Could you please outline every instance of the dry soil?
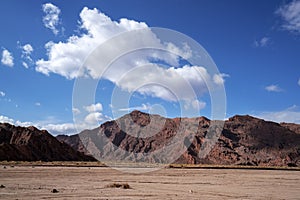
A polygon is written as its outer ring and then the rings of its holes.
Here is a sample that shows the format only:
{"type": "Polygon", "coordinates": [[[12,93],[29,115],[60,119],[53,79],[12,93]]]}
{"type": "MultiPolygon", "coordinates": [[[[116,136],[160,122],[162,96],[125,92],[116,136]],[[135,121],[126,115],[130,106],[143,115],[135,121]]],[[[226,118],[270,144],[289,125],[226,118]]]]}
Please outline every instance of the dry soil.
{"type": "MultiPolygon", "coordinates": [[[[0,187],[0,199],[131,199],[207,199],[300,199],[300,171],[270,170],[221,169],[163,169],[146,173],[125,173],[122,171],[104,167],[61,167],[5,166],[0,166],[0,187]],[[107,187],[113,185],[124,184],[128,183],[131,189],[107,187]]],[[[136,172],[141,169],[132,169],[136,172]]]]}

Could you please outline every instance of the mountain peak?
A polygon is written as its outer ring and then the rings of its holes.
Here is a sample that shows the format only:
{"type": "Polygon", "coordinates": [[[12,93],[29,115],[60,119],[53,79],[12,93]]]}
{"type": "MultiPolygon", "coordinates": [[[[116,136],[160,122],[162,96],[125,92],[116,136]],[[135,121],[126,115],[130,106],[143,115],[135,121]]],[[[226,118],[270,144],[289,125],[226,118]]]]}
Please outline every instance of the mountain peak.
{"type": "MultiPolygon", "coordinates": [[[[170,158],[178,158],[175,163],[230,165],[246,165],[269,166],[300,166],[300,154],[299,147],[300,135],[291,130],[293,130],[300,126],[293,125],[290,129],[277,123],[270,122],[247,115],[237,115],[230,118],[224,122],[224,126],[221,134],[211,150],[204,158],[199,158],[199,153],[207,140],[208,130],[209,132],[211,122],[207,117],[185,118],[180,117],[171,119],[134,110],[130,113],[120,118],[101,125],[101,130],[84,131],[84,141],[87,141],[86,146],[92,148],[86,150],[101,160],[114,159],[126,161],[131,161],[154,162],[163,163],[170,158]],[[169,157],[164,157],[159,154],[169,143],[178,134],[178,130],[184,130],[185,137],[194,134],[194,138],[191,145],[182,154],[175,150],[167,154],[169,157]],[[116,150],[125,151],[122,153],[116,153],[112,152],[112,143],[116,150]],[[151,120],[155,121],[148,126],[151,120]],[[198,127],[194,126],[198,123],[198,127]],[[162,122],[160,124],[155,122],[162,122]]],[[[76,138],[61,138],[65,141],[70,143],[74,148],[78,150],[82,149],[76,138]]]]}
{"type": "Polygon", "coordinates": [[[252,121],[265,121],[262,119],[258,118],[248,115],[236,115],[234,116],[229,118],[228,121],[235,121],[239,122],[244,123],[252,121]]]}

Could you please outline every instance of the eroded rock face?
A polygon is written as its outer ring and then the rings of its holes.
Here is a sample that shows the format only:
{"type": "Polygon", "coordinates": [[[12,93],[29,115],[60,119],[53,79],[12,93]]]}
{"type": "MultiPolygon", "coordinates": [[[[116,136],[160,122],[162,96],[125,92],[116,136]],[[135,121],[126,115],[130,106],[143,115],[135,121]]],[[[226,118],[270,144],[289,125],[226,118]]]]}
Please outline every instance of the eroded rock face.
{"type": "Polygon", "coordinates": [[[298,134],[300,134],[300,125],[298,124],[290,123],[286,123],[282,122],[281,124],[280,122],[280,125],[298,134]]]}
{"type": "Polygon", "coordinates": [[[84,155],[85,154],[76,151],[67,144],[60,142],[54,137],[45,130],[39,130],[33,126],[27,127],[19,127],[11,125],[7,123],[0,123],[0,160],[29,161],[77,161],[81,161],[94,160],[92,157],[84,155]]]}
{"type": "Polygon", "coordinates": [[[44,130],[39,130],[34,127],[18,127],[5,123],[0,123],[0,160],[24,160],[31,161],[40,160],[44,161],[65,160],[75,160],[80,161],[93,159],[90,155],[100,160],[145,162],[156,163],[171,163],[169,162],[196,164],[200,163],[209,164],[244,165],[267,166],[300,166],[300,125],[287,123],[280,124],[263,120],[249,116],[235,116],[225,121],[220,137],[217,138],[216,142],[208,154],[203,157],[200,156],[208,140],[210,127],[214,122],[204,117],[194,118],[179,118],[169,119],[156,115],[152,115],[136,111],[135,111],[114,121],[110,121],[93,130],[86,130],[78,134],[71,136],[66,136],[62,135],[55,138],[44,130]]]}
{"type": "Polygon", "coordinates": [[[277,123],[266,121],[249,116],[235,116],[226,121],[224,127],[222,134],[214,148],[206,159],[207,162],[215,164],[234,164],[245,165],[268,166],[300,166],[300,135],[277,123]]]}
{"type": "Polygon", "coordinates": [[[62,140],[62,135],[58,139],[70,144],[73,148],[82,152],[87,152],[100,160],[121,160],[165,163],[170,161],[178,163],[198,164],[196,163],[210,164],[245,165],[268,166],[300,166],[300,142],[299,125],[281,124],[266,121],[246,115],[247,116],[235,116],[227,120],[224,125],[222,132],[216,143],[206,157],[200,157],[199,153],[205,144],[209,128],[212,121],[204,117],[194,118],[179,118],[169,119],[156,115],[151,115],[137,111],[131,113],[126,115],[115,121],[110,121],[93,130],[86,130],[81,133],[62,140]]]}

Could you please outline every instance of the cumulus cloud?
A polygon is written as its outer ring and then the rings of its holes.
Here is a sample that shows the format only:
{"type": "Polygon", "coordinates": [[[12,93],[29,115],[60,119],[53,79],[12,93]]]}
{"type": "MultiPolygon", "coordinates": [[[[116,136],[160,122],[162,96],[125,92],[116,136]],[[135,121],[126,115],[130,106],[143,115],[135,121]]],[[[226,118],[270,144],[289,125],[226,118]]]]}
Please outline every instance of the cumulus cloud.
{"type": "MultiPolygon", "coordinates": [[[[95,9],[89,9],[85,7],[80,14],[81,21],[80,22],[80,27],[82,31],[88,33],[83,33],[78,36],[74,35],[68,38],[67,42],[60,42],[56,43],[52,42],[47,43],[45,46],[48,52],[48,60],[41,59],[36,62],[36,70],[47,75],[50,73],[54,73],[59,74],[69,79],[73,79],[85,75],[84,73],[78,71],[80,67],[83,63],[86,57],[100,44],[122,32],[141,28],[145,28],[148,26],[144,23],[140,23],[132,20],[125,19],[121,19],[118,23],[117,21],[112,21],[109,17],[95,9]]],[[[89,76],[96,70],[88,67],[85,71],[89,76]]]]}
{"type": "Polygon", "coordinates": [[[175,45],[172,43],[167,43],[166,46],[167,46],[167,50],[169,50],[169,51],[182,56],[182,58],[187,59],[189,59],[192,55],[192,51],[190,47],[185,43],[183,44],[183,48],[179,48],[175,45]]]}
{"type": "Polygon", "coordinates": [[[33,47],[29,44],[25,44],[22,48],[23,51],[22,52],[24,56],[30,56],[33,51],[33,47]]]}
{"type": "Polygon", "coordinates": [[[187,101],[186,101],[184,105],[184,109],[188,110],[189,109],[191,108],[195,110],[200,110],[205,108],[206,106],[206,102],[200,101],[197,99],[193,99],[195,100],[187,101]]]}
{"type": "Polygon", "coordinates": [[[6,95],[5,92],[1,91],[0,92],[0,97],[4,97],[6,95]]]}
{"type": "Polygon", "coordinates": [[[0,115],[0,122],[3,123],[7,123],[14,124],[14,120],[6,116],[0,115]]]}
{"type": "Polygon", "coordinates": [[[213,80],[215,84],[220,85],[224,85],[225,81],[225,78],[230,76],[227,74],[222,73],[220,74],[216,74],[213,76],[213,80]]]}
{"type": "Polygon", "coordinates": [[[141,94],[149,96],[156,97],[169,101],[189,100],[194,98],[196,95],[200,95],[207,90],[205,81],[208,81],[210,78],[205,68],[197,66],[185,66],[181,68],[176,68],[172,67],[167,69],[162,68],[155,64],[149,64],[142,67],[136,68],[120,78],[116,79],[116,84],[120,87],[130,92],[136,91],[141,94]],[[145,76],[142,74],[148,74],[145,76]]]}
{"type": "Polygon", "coordinates": [[[65,134],[67,135],[76,134],[79,132],[73,123],[63,123],[61,124],[49,124],[41,126],[40,129],[44,129],[48,131],[50,133],[54,135],[65,134]]]}
{"type": "Polygon", "coordinates": [[[73,107],[72,110],[73,114],[76,115],[80,114],[81,113],[80,109],[73,107]]]}
{"type": "Polygon", "coordinates": [[[191,104],[194,109],[199,110],[200,110],[206,107],[206,103],[202,101],[196,100],[192,101],[192,104],[191,104]]]}
{"type": "Polygon", "coordinates": [[[61,10],[56,6],[50,3],[47,3],[42,5],[42,8],[45,15],[43,17],[43,22],[45,27],[49,29],[56,35],[60,32],[59,31],[57,27],[60,23],[60,19],[59,16],[61,12],[61,10]]]}
{"type": "Polygon", "coordinates": [[[284,122],[295,123],[300,124],[300,111],[298,106],[294,105],[284,110],[280,111],[266,112],[262,112],[256,115],[257,117],[270,121],[279,122],[277,123],[284,122]]]}
{"type": "Polygon", "coordinates": [[[279,15],[282,19],[284,22],[282,26],[285,30],[287,30],[291,32],[295,32],[299,34],[300,32],[300,1],[298,0],[294,0],[280,7],[275,13],[279,15]]]}
{"type": "Polygon", "coordinates": [[[18,44],[18,48],[21,49],[22,53],[21,51],[21,58],[23,59],[22,61],[22,65],[26,68],[30,68],[28,67],[34,64],[34,62],[32,58],[31,55],[34,50],[32,46],[30,45],[32,44],[28,44],[22,45],[21,44],[19,40],[17,43],[18,44]]]}
{"type": "Polygon", "coordinates": [[[270,92],[282,92],[283,90],[277,85],[271,84],[273,85],[266,86],[265,89],[266,90],[270,92]]]}
{"type": "Polygon", "coordinates": [[[270,38],[268,37],[263,37],[259,40],[255,40],[254,42],[254,46],[257,47],[263,47],[267,46],[270,42],[270,38]]]}
{"type": "Polygon", "coordinates": [[[15,120],[11,118],[6,116],[0,115],[0,123],[8,123],[18,126],[31,126],[34,124],[30,122],[22,122],[18,120],[15,120]]]}
{"type": "Polygon", "coordinates": [[[82,120],[84,121],[78,120],[81,121],[77,123],[76,126],[78,126],[77,129],[79,126],[79,129],[89,129],[97,127],[100,123],[104,122],[111,119],[110,117],[105,115],[102,113],[103,109],[103,107],[101,103],[95,103],[84,107],[85,112],[82,113],[78,108],[73,108],[73,112],[76,116],[77,115],[81,114],[82,115],[77,117],[84,119],[82,120]]]}
{"type": "Polygon", "coordinates": [[[148,111],[150,110],[152,106],[148,104],[143,104],[140,106],[138,106],[126,108],[121,108],[117,110],[122,112],[125,111],[127,111],[125,112],[136,110],[144,111],[148,111]]]}
{"type": "Polygon", "coordinates": [[[104,117],[102,113],[98,112],[91,112],[93,113],[89,113],[85,118],[85,122],[89,124],[95,124],[99,123],[99,122],[104,120],[104,117]]]}
{"type": "Polygon", "coordinates": [[[70,79],[74,79],[80,77],[90,77],[94,79],[102,78],[110,81],[123,90],[130,92],[136,91],[141,94],[160,98],[169,101],[191,101],[195,95],[200,95],[208,91],[206,83],[210,82],[216,85],[220,85],[224,84],[224,78],[229,76],[225,74],[218,74],[213,77],[210,76],[205,68],[201,66],[180,66],[180,54],[182,58],[187,59],[191,57],[193,53],[190,47],[185,43],[180,45],[171,43],[162,43],[149,28],[146,23],[123,18],[117,21],[115,21],[103,13],[96,9],[89,9],[85,7],[80,14],[80,34],[71,36],[64,42],[50,42],[45,45],[48,53],[48,59],[41,59],[36,62],[36,71],[48,75],[55,73],[70,79]],[[90,60],[82,66],[86,59],[95,48],[107,41],[113,37],[125,32],[139,29],[148,30],[141,34],[127,40],[123,38],[118,41],[114,40],[109,43],[105,48],[106,57],[96,57],[90,60]],[[130,52],[124,56],[119,57],[106,69],[109,60],[107,59],[113,55],[120,56],[120,49],[128,48],[130,49],[139,48],[147,44],[170,51],[168,52],[151,50],[130,52]],[[169,68],[160,66],[160,62],[166,64],[169,68]]]}
{"type": "Polygon", "coordinates": [[[5,49],[2,51],[2,56],[1,63],[4,65],[11,67],[13,67],[14,63],[13,59],[14,61],[14,59],[12,55],[12,53],[5,49]]]}
{"type": "Polygon", "coordinates": [[[90,113],[93,112],[99,112],[97,111],[101,112],[103,109],[102,104],[100,103],[95,103],[97,104],[92,104],[88,106],[85,106],[85,110],[90,113]]]}

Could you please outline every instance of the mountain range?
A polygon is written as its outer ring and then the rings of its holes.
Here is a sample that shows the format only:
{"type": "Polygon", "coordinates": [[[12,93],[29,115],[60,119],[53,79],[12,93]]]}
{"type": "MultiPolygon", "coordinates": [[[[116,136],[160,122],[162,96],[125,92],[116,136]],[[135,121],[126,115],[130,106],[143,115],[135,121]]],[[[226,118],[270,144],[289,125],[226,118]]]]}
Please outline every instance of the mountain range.
{"type": "Polygon", "coordinates": [[[18,127],[8,124],[0,124],[0,160],[42,160],[46,161],[55,160],[92,160],[97,159],[101,161],[165,163],[206,164],[221,165],[241,165],[264,166],[300,166],[300,125],[289,123],[277,123],[260,119],[247,115],[237,115],[225,121],[210,120],[204,117],[188,118],[167,118],[138,111],[134,111],[116,120],[109,121],[92,130],[85,130],[72,136],[60,135],[54,137],[44,130],[41,131],[33,127],[18,127]]]}

